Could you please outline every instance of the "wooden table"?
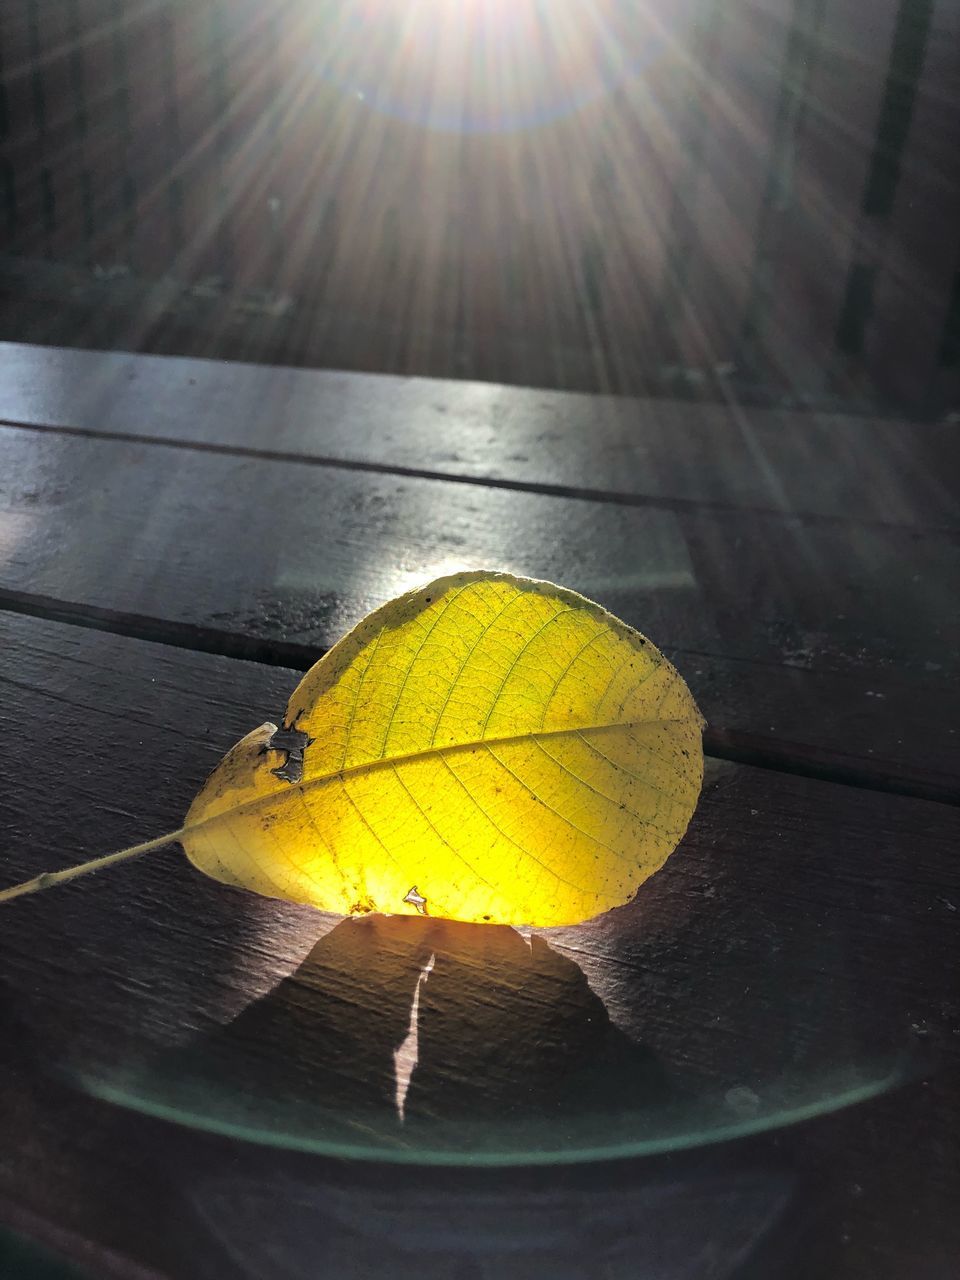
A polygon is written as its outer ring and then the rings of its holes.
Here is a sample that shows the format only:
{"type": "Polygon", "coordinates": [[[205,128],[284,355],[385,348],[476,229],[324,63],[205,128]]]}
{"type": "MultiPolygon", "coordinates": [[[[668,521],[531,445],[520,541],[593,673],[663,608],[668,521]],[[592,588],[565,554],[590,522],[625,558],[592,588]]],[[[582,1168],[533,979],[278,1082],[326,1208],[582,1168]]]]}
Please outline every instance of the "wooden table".
{"type": "Polygon", "coordinates": [[[705,795],[682,847],[629,907],[579,927],[535,935],[399,920],[347,922],[233,891],[199,877],[175,849],[0,909],[0,1222],[98,1276],[670,1277],[795,1276],[945,1280],[960,1270],[958,726],[958,531],[956,429],[459,384],[0,345],[0,803],[5,833],[0,885],[177,827],[204,775],[238,735],[280,712],[298,674],[368,609],[404,588],[459,567],[493,566],[564,582],[646,631],[682,670],[709,720],[705,795]],[[247,1104],[261,1138],[281,1098],[288,1146],[316,1148],[315,1109],[333,1125],[321,1150],[286,1150],[176,1123],[160,1113],[196,1085],[247,1104]],[[709,1098],[711,1141],[681,1123],[668,1151],[638,1152],[635,1117],[695,1113],[709,1098]],[[117,1105],[95,1084],[133,1061],[153,1071],[152,1115],[117,1105]],[[429,954],[435,968],[420,986],[419,1053],[399,1123],[395,1053],[409,1043],[411,1001],[429,954]],[[797,1123],[770,1127],[779,1106],[797,1123]]]}

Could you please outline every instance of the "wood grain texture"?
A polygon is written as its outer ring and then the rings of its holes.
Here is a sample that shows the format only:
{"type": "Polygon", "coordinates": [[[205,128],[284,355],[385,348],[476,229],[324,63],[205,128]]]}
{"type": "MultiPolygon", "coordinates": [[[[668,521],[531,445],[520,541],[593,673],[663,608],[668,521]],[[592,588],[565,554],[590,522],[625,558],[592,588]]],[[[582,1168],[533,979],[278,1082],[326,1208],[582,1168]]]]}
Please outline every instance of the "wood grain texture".
{"type": "Polygon", "coordinates": [[[933,0],[930,16],[930,28],[902,157],[897,157],[898,177],[891,210],[880,240],[873,304],[875,319],[864,344],[882,392],[897,404],[912,396],[915,402],[937,407],[938,391],[947,405],[956,404],[958,383],[956,365],[950,370],[944,362],[944,328],[952,289],[960,268],[960,175],[956,162],[956,143],[960,126],[960,100],[950,86],[956,86],[960,69],[960,10],[948,0],[933,0]],[[920,182],[927,186],[927,199],[916,198],[920,182]]]}
{"type": "MultiPolygon", "coordinates": [[[[599,1257],[610,1275],[624,1278],[655,1239],[681,1275],[682,1245],[712,1262],[687,1274],[729,1276],[753,1250],[790,1203],[814,1212],[816,1227],[760,1272],[861,1280],[928,1274],[960,1255],[953,1205],[959,1192],[955,1108],[960,1020],[955,958],[960,882],[955,855],[960,817],[952,808],[725,764],[714,769],[687,839],[632,905],[590,924],[536,936],[530,948],[509,931],[448,930],[430,942],[437,960],[424,992],[419,1053],[408,1101],[415,1122],[572,1105],[563,1083],[578,1082],[580,1104],[618,1098],[618,1063],[647,1071],[650,1096],[720,1090],[733,1110],[765,1095],[784,1074],[869,1064],[913,1040],[931,1051],[929,1071],[897,1093],[798,1129],[682,1159],[620,1165],[578,1183],[560,1172],[475,1179],[349,1168],[244,1148],[107,1109],[50,1078],[49,1068],[148,1051],[182,1070],[213,1061],[266,1093],[318,1081],[346,1115],[389,1105],[393,1047],[405,1031],[411,989],[422,964],[419,920],[341,925],[316,913],[229,890],[197,875],[175,849],[6,909],[1,930],[0,1193],[87,1239],[175,1277],[307,1277],[322,1259],[337,1275],[360,1276],[380,1250],[396,1275],[451,1276],[471,1262],[477,1274],[537,1275],[561,1258],[571,1277],[590,1276],[599,1257]],[[589,1251],[563,1220],[592,1224],[589,1251]],[[712,1212],[722,1180],[724,1212],[712,1212]]],[[[5,834],[3,883],[176,825],[203,774],[235,737],[283,703],[296,673],[25,619],[0,618],[7,681],[0,704],[0,806],[5,834]]]]}
{"type": "Polygon", "coordinates": [[[956,433],[948,427],[815,414],[749,410],[740,407],[607,397],[438,380],[278,368],[178,358],[81,351],[0,342],[0,419],[291,455],[461,477],[474,481],[593,490],[629,500],[682,505],[703,504],[899,524],[922,528],[957,527],[957,506],[951,480],[957,465],[956,433]]]}
{"type": "Polygon", "coordinates": [[[680,209],[685,233],[677,262],[672,309],[676,316],[683,362],[710,376],[723,364],[734,365],[740,358],[741,335],[754,274],[757,238],[763,226],[763,204],[771,166],[776,160],[774,143],[792,18],[776,0],[730,0],[716,8],[720,19],[704,85],[705,137],[692,169],[688,207],[680,209]]]}
{"type": "Polygon", "coordinates": [[[754,360],[776,378],[803,390],[849,391],[838,374],[843,355],[837,350],[837,336],[849,266],[859,227],[862,196],[872,157],[898,5],[896,0],[876,0],[867,23],[856,0],[834,0],[829,6],[809,4],[801,21],[804,36],[792,74],[794,81],[793,122],[776,159],[776,176],[770,187],[759,257],[765,269],[757,318],[758,340],[754,360]]]}
{"type": "Polygon", "coordinates": [[[0,428],[0,589],[6,604],[69,619],[71,608],[109,627],[113,617],[142,628],[136,633],[242,654],[276,645],[281,658],[305,666],[370,609],[411,586],[460,568],[489,567],[560,582],[604,604],[666,650],[690,684],[713,728],[833,752],[906,777],[950,778],[959,759],[953,717],[944,714],[958,670],[958,553],[953,536],[915,531],[819,524],[745,513],[676,513],[406,478],[377,476],[106,440],[91,440],[0,428]]]}

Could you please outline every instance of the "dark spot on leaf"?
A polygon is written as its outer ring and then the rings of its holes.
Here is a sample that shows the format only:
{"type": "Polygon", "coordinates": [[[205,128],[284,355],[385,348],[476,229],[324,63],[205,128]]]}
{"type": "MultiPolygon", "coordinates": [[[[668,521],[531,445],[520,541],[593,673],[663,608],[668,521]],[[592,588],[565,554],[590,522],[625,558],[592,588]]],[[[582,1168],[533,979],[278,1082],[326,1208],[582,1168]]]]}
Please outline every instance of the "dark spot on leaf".
{"type": "Polygon", "coordinates": [[[286,753],[286,759],[281,766],[271,771],[274,775],[292,784],[299,783],[302,779],[304,751],[312,741],[306,733],[291,727],[284,726],[276,731],[266,743],[266,748],[286,753]]]}

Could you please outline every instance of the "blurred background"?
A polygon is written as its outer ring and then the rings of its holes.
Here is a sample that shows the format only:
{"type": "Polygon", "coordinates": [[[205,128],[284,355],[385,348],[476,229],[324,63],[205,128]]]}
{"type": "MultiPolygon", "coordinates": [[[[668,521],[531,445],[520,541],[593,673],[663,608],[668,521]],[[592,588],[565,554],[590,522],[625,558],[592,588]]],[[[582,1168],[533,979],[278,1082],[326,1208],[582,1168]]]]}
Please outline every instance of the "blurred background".
{"type": "Polygon", "coordinates": [[[960,0],[254,0],[4,0],[0,8],[0,339],[506,382],[534,386],[955,419],[960,411],[960,0]]]}

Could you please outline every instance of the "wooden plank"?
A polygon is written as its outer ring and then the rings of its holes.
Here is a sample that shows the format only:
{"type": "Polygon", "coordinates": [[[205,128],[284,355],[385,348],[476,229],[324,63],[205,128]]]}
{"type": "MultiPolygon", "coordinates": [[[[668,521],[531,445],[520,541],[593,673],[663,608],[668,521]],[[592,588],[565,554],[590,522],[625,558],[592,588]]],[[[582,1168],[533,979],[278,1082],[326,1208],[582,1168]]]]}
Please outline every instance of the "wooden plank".
{"type": "Polygon", "coordinates": [[[279,180],[284,160],[284,141],[281,128],[282,100],[286,87],[283,68],[279,59],[283,28],[292,15],[289,4],[277,4],[264,9],[249,5],[229,5],[221,14],[221,28],[226,42],[221,54],[225,70],[229,72],[229,98],[224,105],[227,118],[222,148],[225,186],[229,208],[229,235],[231,247],[230,278],[234,290],[255,289],[276,294],[282,291],[278,275],[285,241],[284,208],[279,180]]]}
{"type": "Polygon", "coordinates": [[[45,245],[41,192],[41,132],[38,117],[38,97],[43,98],[42,78],[35,56],[37,14],[35,6],[25,4],[0,6],[0,56],[2,60],[3,107],[3,225],[5,246],[21,254],[42,255],[45,245]]]}
{"type": "Polygon", "coordinates": [[[89,431],[256,450],[524,486],[596,491],[625,500],[753,508],[926,527],[957,527],[957,506],[951,480],[957,465],[956,432],[948,425],[909,426],[902,422],[562,393],[473,383],[272,367],[0,343],[0,420],[55,425],[89,431]]]}
{"type": "Polygon", "coordinates": [[[209,277],[224,277],[227,265],[222,234],[222,175],[218,161],[217,145],[224,123],[217,113],[216,88],[209,68],[215,27],[222,14],[222,6],[177,4],[171,11],[174,89],[178,105],[180,154],[176,158],[171,174],[179,197],[184,244],[169,268],[171,276],[195,284],[209,277]]]}
{"type": "Polygon", "coordinates": [[[960,122],[960,103],[956,89],[960,72],[960,8],[947,0],[933,3],[928,37],[903,153],[895,158],[899,176],[876,266],[872,322],[867,331],[865,357],[878,386],[893,402],[937,408],[937,386],[943,329],[960,260],[960,175],[956,161],[960,122]]]}
{"type": "MultiPolygon", "coordinates": [[[[760,1274],[791,1275],[780,1227],[790,1201],[806,1213],[805,1260],[815,1238],[823,1280],[893,1280],[957,1255],[958,1129],[954,1097],[960,1053],[956,964],[959,814],[948,807],[725,764],[711,770],[699,810],[681,848],[631,905],[589,924],[534,937],[399,918],[348,923],[222,887],[197,875],[174,849],[3,909],[0,1000],[0,1193],[85,1240],[176,1277],[299,1276],[323,1256],[337,1276],[369,1275],[368,1235],[404,1276],[443,1276],[492,1247],[526,1249],[544,1274],[560,1274],[557,1256],[626,1280],[652,1239],[679,1264],[684,1238],[729,1262],[766,1228],[781,1250],[760,1274]],[[126,1061],[141,1052],[179,1078],[218,1065],[223,1096],[253,1080],[260,1104],[293,1096],[306,1080],[341,1116],[362,1115],[413,1145],[449,1122],[463,1135],[464,1108],[493,1128],[521,1124],[543,1103],[571,1129],[604,1098],[619,1121],[629,1120],[640,1066],[649,1106],[672,1095],[721,1098],[733,1117],[767,1105],[795,1074],[816,1082],[851,1068],[865,1077],[911,1042],[934,1051],[928,1069],[896,1093],[789,1131],[665,1161],[620,1162],[579,1179],[542,1168],[533,1176],[378,1169],[365,1176],[347,1162],[298,1161],[103,1108],[42,1070],[126,1061]],[[395,1126],[393,1047],[405,1036],[425,944],[436,958],[422,995],[419,1056],[408,1093],[408,1129],[395,1126]],[[710,1214],[720,1183],[743,1192],[764,1176],[778,1192],[760,1208],[738,1195],[710,1214]],[[437,1251],[440,1225],[460,1238],[437,1251]],[[660,1213],[678,1228],[650,1230],[660,1213]],[[557,1217],[578,1225],[558,1236],[557,1217]],[[633,1070],[633,1092],[617,1069],[633,1070]]],[[[297,674],[6,615],[0,625],[7,672],[0,708],[0,804],[6,836],[2,883],[175,826],[202,778],[229,742],[283,704],[297,674]]]]}
{"type": "Polygon", "coordinates": [[[754,735],[769,748],[792,744],[836,754],[838,768],[859,760],[871,769],[947,787],[959,754],[947,691],[958,676],[957,545],[953,536],[875,527],[813,524],[741,513],[667,511],[230,456],[182,449],[4,428],[0,430],[0,508],[3,551],[0,582],[5,604],[63,618],[77,616],[190,645],[307,664],[369,609],[410,586],[462,567],[497,567],[565,583],[602,602],[676,657],[716,731],[754,735]]]}
{"type": "MultiPolygon", "coordinates": [[[[124,128],[130,87],[124,55],[123,14],[120,0],[82,0],[79,20],[83,30],[82,74],[85,87],[85,106],[89,122],[84,145],[84,182],[89,184],[88,213],[93,233],[87,248],[90,261],[102,270],[124,270],[129,268],[131,243],[133,205],[124,128]]],[[[91,317],[91,331],[95,335],[100,323],[97,317],[91,317]]]]}
{"type": "MultiPolygon", "coordinates": [[[[635,51],[615,88],[592,109],[599,118],[585,147],[576,136],[563,135],[555,146],[554,182],[526,195],[521,205],[528,228],[528,243],[519,247],[517,270],[530,282],[519,305],[535,300],[539,313],[528,326],[527,333],[552,332],[556,370],[553,386],[583,378],[570,357],[576,345],[587,351],[598,387],[658,385],[663,364],[677,360],[677,338],[673,315],[664,307],[664,294],[672,285],[685,197],[703,132],[704,56],[718,7],[710,0],[696,0],[661,13],[645,12],[636,6],[626,22],[634,31],[620,46],[635,51]],[[567,290],[568,321],[558,332],[556,308],[561,299],[549,278],[544,236],[557,243],[572,269],[575,291],[567,290]],[[580,209],[571,201],[569,179],[579,154],[580,209]],[[586,320],[586,331],[577,339],[571,326],[586,320]]],[[[512,381],[530,380],[522,366],[531,359],[518,347],[512,381]]],[[[536,173],[544,169],[537,147],[529,145],[529,169],[536,173]]]]}
{"type": "Polygon", "coordinates": [[[98,1247],[90,1241],[8,1201],[0,1201],[0,1220],[8,1229],[0,1229],[0,1262],[7,1266],[9,1274],[50,1276],[54,1280],[88,1280],[92,1267],[103,1280],[162,1280],[160,1273],[140,1267],[125,1256],[98,1247]],[[73,1269],[68,1259],[83,1267],[82,1271],[73,1269]]]}
{"type": "Polygon", "coordinates": [[[692,163],[690,208],[686,212],[686,233],[679,247],[677,291],[674,302],[681,339],[680,359],[684,365],[700,368],[707,377],[722,377],[722,366],[735,364],[739,356],[739,341],[753,270],[755,252],[774,139],[789,25],[788,14],[780,0],[729,0],[720,9],[715,45],[707,61],[704,94],[705,135],[701,152],[692,163]]]}
{"type": "Polygon", "coordinates": [[[800,395],[852,390],[840,381],[837,336],[844,299],[844,288],[860,221],[863,192],[869,170],[885,84],[898,0],[877,0],[866,23],[858,0],[830,0],[830,4],[810,4],[805,19],[805,46],[793,71],[798,89],[793,128],[777,160],[778,172],[769,194],[768,295],[759,340],[765,362],[787,387],[795,387],[800,395]]]}
{"type": "MultiPolygon", "coordinates": [[[[172,40],[173,15],[170,0],[152,0],[151,4],[130,9],[124,14],[123,37],[128,83],[128,104],[124,141],[135,209],[131,254],[131,267],[142,277],[162,278],[174,261],[177,247],[169,190],[171,171],[179,158],[175,138],[171,136],[172,40]]],[[[138,323],[148,332],[157,316],[145,311],[138,323]]]]}
{"type": "Polygon", "coordinates": [[[38,151],[41,164],[42,220],[49,227],[45,246],[48,256],[59,261],[73,261],[83,256],[83,225],[80,185],[82,159],[77,136],[77,104],[71,65],[73,54],[72,8],[67,0],[36,5],[36,52],[44,102],[43,118],[38,151]]]}
{"type": "Polygon", "coordinates": [[[76,188],[71,194],[74,218],[72,256],[74,261],[88,265],[91,259],[91,249],[95,232],[93,208],[94,196],[90,170],[91,99],[95,100],[100,87],[96,81],[90,82],[86,45],[93,35],[92,23],[86,0],[66,0],[66,17],[70,86],[71,120],[73,133],[72,152],[72,182],[76,188]]]}

